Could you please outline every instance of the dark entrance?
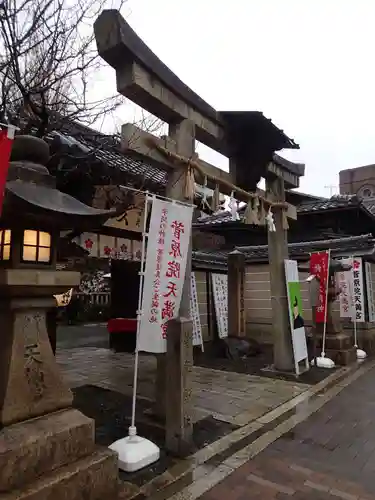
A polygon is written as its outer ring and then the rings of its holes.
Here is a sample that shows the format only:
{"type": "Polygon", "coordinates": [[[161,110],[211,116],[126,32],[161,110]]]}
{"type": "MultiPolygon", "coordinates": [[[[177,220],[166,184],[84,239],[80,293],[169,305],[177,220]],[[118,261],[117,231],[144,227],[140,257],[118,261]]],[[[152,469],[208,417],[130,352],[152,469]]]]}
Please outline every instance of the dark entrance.
{"type": "Polygon", "coordinates": [[[137,311],[138,306],[139,284],[140,280],[139,275],[141,263],[137,261],[121,260],[111,260],[111,298],[110,319],[108,323],[108,327],[110,343],[112,349],[130,352],[135,351],[136,343],[137,311]]]}

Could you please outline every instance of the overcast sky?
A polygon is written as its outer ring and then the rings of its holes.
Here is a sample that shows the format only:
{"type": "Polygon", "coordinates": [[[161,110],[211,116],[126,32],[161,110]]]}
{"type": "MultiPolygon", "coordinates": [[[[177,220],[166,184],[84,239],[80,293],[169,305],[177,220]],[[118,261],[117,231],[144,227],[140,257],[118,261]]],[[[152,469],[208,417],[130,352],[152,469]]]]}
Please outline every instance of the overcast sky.
{"type": "MultiPolygon", "coordinates": [[[[301,191],[324,196],[330,196],[329,185],[338,186],[338,171],[375,162],[375,0],[129,0],[124,12],[129,23],[160,59],[200,96],[218,110],[260,110],[300,145],[300,152],[281,152],[286,158],[306,163],[306,174],[301,183],[301,191]]],[[[201,156],[224,168],[228,165],[225,160],[200,148],[201,156]]],[[[119,121],[130,121],[132,111],[128,108],[119,115],[119,121]]],[[[110,73],[115,86],[114,75],[110,73]]]]}

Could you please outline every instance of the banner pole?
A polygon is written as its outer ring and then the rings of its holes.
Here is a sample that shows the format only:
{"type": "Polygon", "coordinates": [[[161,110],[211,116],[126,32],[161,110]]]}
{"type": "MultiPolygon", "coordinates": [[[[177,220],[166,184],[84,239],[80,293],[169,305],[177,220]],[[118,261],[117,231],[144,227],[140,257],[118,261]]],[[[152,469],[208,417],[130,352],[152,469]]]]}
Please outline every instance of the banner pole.
{"type": "Polygon", "coordinates": [[[139,353],[138,346],[138,339],[140,327],[140,323],[143,312],[142,310],[143,294],[144,271],[145,263],[146,244],[147,232],[148,204],[152,202],[149,198],[148,192],[146,191],[142,238],[141,259],[139,287],[139,291],[137,315],[136,345],[135,352],[133,383],[132,406],[131,425],[129,429],[129,435],[136,435],[135,419],[137,386],[138,378],[139,353]]]}
{"type": "Polygon", "coordinates": [[[327,277],[326,284],[325,305],[325,309],[324,322],[323,331],[322,346],[322,350],[321,357],[324,358],[325,356],[325,351],[326,331],[327,326],[328,306],[328,298],[329,278],[329,274],[330,254],[330,249],[328,249],[328,262],[327,277]]]}
{"type": "Polygon", "coordinates": [[[354,266],[354,256],[351,256],[351,267],[352,265],[351,272],[351,284],[352,298],[351,296],[352,302],[352,309],[353,313],[352,320],[353,318],[354,339],[354,346],[357,350],[358,348],[357,333],[357,321],[355,308],[354,293],[354,272],[353,274],[354,266]]]}
{"type": "Polygon", "coordinates": [[[136,397],[137,391],[138,371],[139,359],[138,340],[140,328],[140,321],[142,316],[143,298],[143,289],[146,245],[147,231],[147,225],[148,205],[155,197],[150,198],[147,191],[145,194],[145,206],[143,226],[142,249],[140,277],[140,284],[138,300],[137,321],[136,343],[134,365],[132,404],[131,424],[128,430],[128,436],[120,439],[111,444],[109,448],[118,454],[118,467],[126,472],[134,472],[143,468],[159,460],[160,456],[160,451],[159,447],[149,440],[138,435],[135,425],[136,397]]]}

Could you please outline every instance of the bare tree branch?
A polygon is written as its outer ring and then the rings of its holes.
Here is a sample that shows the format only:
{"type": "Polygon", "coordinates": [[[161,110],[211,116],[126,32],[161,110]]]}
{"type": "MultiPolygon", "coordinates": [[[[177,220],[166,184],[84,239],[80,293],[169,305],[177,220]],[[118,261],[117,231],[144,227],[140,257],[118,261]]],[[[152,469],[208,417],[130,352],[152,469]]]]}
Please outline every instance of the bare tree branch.
{"type": "Polygon", "coordinates": [[[91,125],[102,116],[115,110],[124,101],[118,94],[100,99],[92,99],[92,89],[90,85],[104,63],[97,53],[93,29],[93,22],[104,7],[122,8],[126,0],[112,0],[112,5],[108,6],[108,0],[99,0],[4,0],[0,5],[0,120],[11,122],[19,126],[24,133],[36,127],[41,137],[51,128],[66,120],[76,120],[86,125],[91,125]]]}

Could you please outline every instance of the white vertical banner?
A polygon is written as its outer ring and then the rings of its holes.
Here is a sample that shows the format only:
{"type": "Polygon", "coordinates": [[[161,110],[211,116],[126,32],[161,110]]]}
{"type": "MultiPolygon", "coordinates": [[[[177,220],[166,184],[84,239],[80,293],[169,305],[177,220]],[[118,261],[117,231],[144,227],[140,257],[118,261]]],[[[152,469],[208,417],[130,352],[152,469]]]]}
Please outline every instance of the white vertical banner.
{"type": "Polygon", "coordinates": [[[214,302],[215,312],[218,330],[218,334],[219,338],[223,338],[228,337],[228,279],[227,275],[223,274],[212,273],[211,276],[214,302]]]}
{"type": "Polygon", "coordinates": [[[353,306],[351,317],[352,321],[358,323],[365,322],[365,309],[363,271],[363,262],[362,258],[358,257],[350,257],[342,259],[343,263],[352,265],[352,268],[350,272],[351,276],[350,287],[351,287],[352,301],[353,306]]]}
{"type": "MultiPolygon", "coordinates": [[[[338,285],[340,292],[339,298],[340,316],[342,318],[349,318],[353,319],[354,315],[354,308],[353,285],[353,274],[351,269],[347,271],[340,271],[337,275],[338,285]]],[[[352,259],[342,259],[342,262],[346,264],[352,264],[352,259]]]]}
{"type": "Polygon", "coordinates": [[[299,363],[305,359],[305,365],[307,371],[309,368],[309,364],[306,337],[303,314],[301,289],[299,280],[298,265],[296,260],[284,260],[285,272],[287,291],[291,332],[295,367],[296,374],[299,375],[300,372],[299,363]]]}
{"type": "Polygon", "coordinates": [[[353,279],[353,296],[355,316],[355,320],[358,324],[358,322],[365,322],[365,308],[364,293],[363,270],[363,262],[362,258],[357,257],[353,257],[352,261],[353,269],[352,267],[353,279]]]}
{"type": "Polygon", "coordinates": [[[152,203],[152,208],[149,228],[146,259],[143,284],[143,290],[139,332],[137,343],[138,351],[157,353],[166,352],[167,321],[178,317],[186,269],[186,265],[190,239],[192,222],[193,206],[183,205],[178,203],[161,200],[154,197],[152,203]]]}
{"type": "Polygon", "coordinates": [[[368,318],[369,322],[375,322],[375,306],[374,301],[373,286],[371,269],[371,265],[369,262],[365,262],[365,268],[366,286],[367,296],[368,314],[368,318]]]}
{"type": "Polygon", "coordinates": [[[201,324],[200,319],[199,305],[198,298],[195,273],[191,272],[191,283],[190,306],[190,313],[192,321],[193,333],[193,345],[195,346],[200,345],[203,352],[204,348],[203,341],[201,324]]]}

